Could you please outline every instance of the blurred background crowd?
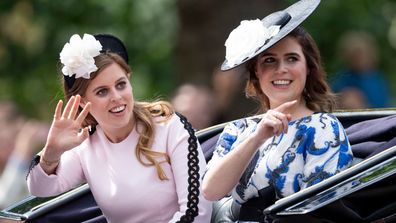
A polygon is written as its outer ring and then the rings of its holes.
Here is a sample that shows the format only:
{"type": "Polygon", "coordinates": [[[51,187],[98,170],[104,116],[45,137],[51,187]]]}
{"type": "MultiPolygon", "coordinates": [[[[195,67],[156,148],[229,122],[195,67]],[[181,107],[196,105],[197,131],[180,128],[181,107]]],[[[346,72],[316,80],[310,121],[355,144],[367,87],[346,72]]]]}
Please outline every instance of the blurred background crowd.
{"type": "MultiPolygon", "coordinates": [[[[77,0],[60,1],[38,0],[1,0],[0,5],[0,205],[1,209],[26,195],[24,180],[31,157],[43,146],[56,102],[62,97],[59,79],[58,63],[59,53],[68,37],[75,33],[112,33],[124,40],[130,53],[130,64],[133,70],[132,79],[135,97],[140,100],[165,99],[171,101],[177,110],[187,116],[195,128],[200,129],[216,124],[254,114],[258,108],[256,103],[245,98],[243,91],[245,76],[237,70],[230,72],[220,72],[219,67],[224,60],[225,50],[224,43],[230,31],[239,25],[239,20],[262,18],[269,13],[291,4],[295,0],[229,0],[148,0],[140,1],[120,0],[116,1],[98,0],[81,1],[77,0]]],[[[313,36],[319,45],[329,80],[334,90],[339,96],[339,109],[393,107],[396,103],[396,70],[394,66],[396,55],[396,2],[392,0],[340,0],[324,1],[312,18],[303,24],[313,36]]]]}

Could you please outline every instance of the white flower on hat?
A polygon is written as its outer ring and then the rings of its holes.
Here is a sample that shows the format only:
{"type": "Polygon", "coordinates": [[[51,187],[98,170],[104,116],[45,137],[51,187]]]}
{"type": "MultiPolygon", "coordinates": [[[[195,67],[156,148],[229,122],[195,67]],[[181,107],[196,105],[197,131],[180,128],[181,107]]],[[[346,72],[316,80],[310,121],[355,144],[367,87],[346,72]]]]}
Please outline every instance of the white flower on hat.
{"type": "Polygon", "coordinates": [[[95,64],[94,57],[99,55],[101,50],[102,50],[102,46],[99,41],[95,39],[95,37],[89,34],[84,34],[83,39],[77,34],[75,34],[71,37],[69,42],[65,44],[60,54],[60,60],[63,65],[62,72],[65,76],[71,76],[75,74],[75,78],[79,78],[82,77],[88,79],[90,78],[90,74],[98,69],[95,64]]]}
{"type": "Polygon", "coordinates": [[[240,64],[244,59],[249,58],[255,54],[257,50],[265,44],[267,40],[274,36],[279,32],[280,26],[272,26],[268,28],[264,26],[260,19],[254,20],[245,20],[241,21],[240,25],[231,32],[228,38],[225,43],[226,49],[226,55],[227,63],[230,65],[240,64]]]}

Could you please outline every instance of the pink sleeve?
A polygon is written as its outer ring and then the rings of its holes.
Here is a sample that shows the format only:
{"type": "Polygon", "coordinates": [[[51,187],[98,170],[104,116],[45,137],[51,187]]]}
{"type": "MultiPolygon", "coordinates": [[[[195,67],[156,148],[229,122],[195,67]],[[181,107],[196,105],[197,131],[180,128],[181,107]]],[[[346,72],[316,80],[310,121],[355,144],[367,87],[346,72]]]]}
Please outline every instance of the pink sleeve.
{"type": "Polygon", "coordinates": [[[77,153],[73,149],[64,153],[61,157],[61,160],[55,174],[47,175],[42,168],[40,163],[33,167],[28,176],[27,181],[29,192],[33,195],[39,197],[45,197],[54,196],[67,191],[79,185],[84,182],[84,177],[81,165],[80,160],[77,153]]]}
{"type": "MultiPolygon", "coordinates": [[[[187,208],[188,196],[188,157],[187,159],[188,151],[188,141],[189,135],[186,129],[185,129],[178,116],[174,115],[174,116],[170,122],[170,128],[168,134],[168,153],[170,157],[172,169],[175,181],[178,198],[178,202],[180,207],[179,212],[175,213],[171,221],[171,222],[175,222],[179,220],[182,215],[184,215],[187,208]]],[[[195,218],[194,222],[210,222],[210,220],[212,209],[212,203],[204,198],[202,194],[202,177],[206,168],[206,162],[201,148],[199,143],[197,142],[198,149],[199,167],[199,178],[198,180],[200,184],[199,191],[200,190],[198,207],[199,211],[199,215],[195,218]]]]}

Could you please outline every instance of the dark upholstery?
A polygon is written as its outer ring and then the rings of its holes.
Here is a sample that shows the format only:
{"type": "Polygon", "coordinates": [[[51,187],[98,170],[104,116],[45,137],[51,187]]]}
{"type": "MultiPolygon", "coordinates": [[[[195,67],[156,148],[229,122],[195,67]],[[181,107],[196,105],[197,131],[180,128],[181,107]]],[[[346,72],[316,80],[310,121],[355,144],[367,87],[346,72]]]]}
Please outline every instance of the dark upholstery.
{"type": "Polygon", "coordinates": [[[352,150],[355,157],[362,158],[364,159],[370,156],[372,156],[386,149],[396,145],[396,114],[391,116],[385,117],[366,121],[360,122],[349,127],[346,130],[347,135],[350,142],[352,146],[352,150]]]}
{"type": "Polygon", "coordinates": [[[31,220],[27,220],[26,223],[78,223],[82,222],[87,223],[105,223],[107,222],[101,211],[97,205],[91,193],[87,193],[82,196],[76,199],[71,202],[67,203],[40,217],[41,218],[36,218],[31,220]]]}

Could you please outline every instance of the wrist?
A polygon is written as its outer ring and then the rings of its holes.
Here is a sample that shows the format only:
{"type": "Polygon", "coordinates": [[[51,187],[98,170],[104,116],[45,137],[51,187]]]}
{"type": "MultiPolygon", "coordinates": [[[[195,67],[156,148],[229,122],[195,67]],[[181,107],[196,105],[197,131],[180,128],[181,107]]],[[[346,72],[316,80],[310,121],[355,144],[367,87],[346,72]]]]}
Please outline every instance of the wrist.
{"type": "Polygon", "coordinates": [[[54,149],[48,148],[50,147],[45,146],[40,155],[40,162],[46,166],[51,167],[56,166],[59,164],[61,155],[54,152],[54,149]]]}
{"type": "Polygon", "coordinates": [[[261,146],[268,138],[269,137],[263,137],[263,136],[258,134],[256,130],[255,132],[252,133],[249,138],[250,138],[251,143],[255,145],[257,147],[261,146]]]}
{"type": "Polygon", "coordinates": [[[41,162],[47,166],[57,166],[59,164],[60,160],[60,158],[59,158],[55,160],[48,160],[46,159],[42,156],[41,155],[40,162],[41,162]]]}
{"type": "Polygon", "coordinates": [[[48,147],[46,144],[40,153],[40,156],[45,158],[45,160],[52,161],[60,159],[62,153],[58,151],[58,150],[53,147],[48,147]]]}

